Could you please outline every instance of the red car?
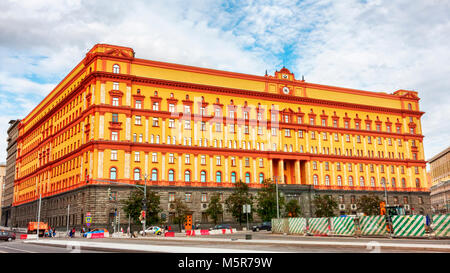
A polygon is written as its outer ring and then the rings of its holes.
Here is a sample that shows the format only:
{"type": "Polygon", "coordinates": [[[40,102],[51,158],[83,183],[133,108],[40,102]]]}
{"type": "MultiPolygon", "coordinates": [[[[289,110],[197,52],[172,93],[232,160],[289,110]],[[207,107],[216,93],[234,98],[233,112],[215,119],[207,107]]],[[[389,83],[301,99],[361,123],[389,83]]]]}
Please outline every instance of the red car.
{"type": "Polygon", "coordinates": [[[11,241],[16,239],[16,234],[14,232],[6,231],[0,231],[0,240],[11,241]]]}

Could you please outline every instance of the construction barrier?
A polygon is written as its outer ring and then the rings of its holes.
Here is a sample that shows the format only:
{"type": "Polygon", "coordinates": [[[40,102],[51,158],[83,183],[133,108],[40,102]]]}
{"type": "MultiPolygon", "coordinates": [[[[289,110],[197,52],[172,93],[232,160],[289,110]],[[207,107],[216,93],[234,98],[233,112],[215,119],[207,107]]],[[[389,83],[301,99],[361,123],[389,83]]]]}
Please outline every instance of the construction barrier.
{"type": "Polygon", "coordinates": [[[272,231],[275,233],[283,233],[284,231],[284,223],[283,219],[279,218],[281,219],[272,219],[272,231]]]}
{"type": "Polygon", "coordinates": [[[450,237],[450,214],[445,214],[441,215],[433,215],[432,218],[432,222],[431,227],[436,237],[450,237]]]}
{"type": "Polygon", "coordinates": [[[165,237],[175,237],[175,232],[165,232],[165,237]]]}
{"type": "Polygon", "coordinates": [[[425,235],[425,216],[419,215],[398,215],[392,216],[393,232],[393,236],[398,237],[420,237],[425,235]]]}
{"type": "Polygon", "coordinates": [[[386,220],[385,216],[381,215],[377,215],[379,216],[363,216],[359,217],[359,226],[361,233],[362,236],[385,236],[386,234],[386,220]]]}
{"type": "Polygon", "coordinates": [[[306,230],[306,219],[304,218],[288,218],[288,226],[289,234],[305,234],[306,230]]]}
{"type": "Polygon", "coordinates": [[[355,234],[355,229],[354,218],[352,217],[335,217],[331,218],[331,234],[335,235],[346,236],[354,236],[355,234]]]}
{"type": "Polygon", "coordinates": [[[227,234],[231,234],[236,232],[236,229],[218,229],[214,230],[186,230],[186,236],[190,236],[207,235],[214,235],[227,234]]]}
{"type": "Polygon", "coordinates": [[[329,234],[330,228],[329,223],[329,219],[327,218],[308,218],[308,229],[309,233],[311,233],[315,235],[320,235],[325,236],[329,234]]]}

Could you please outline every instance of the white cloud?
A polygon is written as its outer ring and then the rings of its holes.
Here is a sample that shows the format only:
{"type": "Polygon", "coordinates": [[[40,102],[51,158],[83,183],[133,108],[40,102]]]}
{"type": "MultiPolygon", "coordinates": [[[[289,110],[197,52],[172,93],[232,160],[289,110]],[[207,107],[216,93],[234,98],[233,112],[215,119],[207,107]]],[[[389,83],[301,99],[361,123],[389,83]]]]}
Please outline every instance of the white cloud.
{"type": "Polygon", "coordinates": [[[375,91],[392,92],[398,89],[413,89],[420,92],[422,110],[427,112],[423,119],[427,159],[448,145],[448,133],[450,129],[449,84],[450,55],[448,48],[450,34],[449,5],[444,1],[382,1],[331,0],[279,1],[180,1],[50,1],[8,1],[0,1],[0,27],[0,43],[0,107],[4,108],[16,104],[16,117],[11,110],[7,119],[23,118],[31,109],[42,98],[83,58],[85,53],[96,43],[107,43],[133,47],[136,52],[136,57],[260,75],[268,68],[270,74],[286,62],[299,78],[304,73],[306,81],[375,91]],[[10,97],[12,93],[17,94],[15,99],[10,97]]]}

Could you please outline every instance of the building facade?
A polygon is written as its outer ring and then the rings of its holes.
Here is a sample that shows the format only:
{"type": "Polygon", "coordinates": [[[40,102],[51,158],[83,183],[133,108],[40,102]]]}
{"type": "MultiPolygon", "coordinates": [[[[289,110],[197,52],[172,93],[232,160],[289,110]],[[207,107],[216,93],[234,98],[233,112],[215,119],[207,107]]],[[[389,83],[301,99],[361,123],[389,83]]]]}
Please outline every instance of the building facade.
{"type": "Polygon", "coordinates": [[[5,178],[5,183],[3,189],[1,206],[2,214],[0,225],[5,226],[10,226],[12,217],[12,210],[14,187],[14,183],[16,172],[15,168],[16,166],[17,142],[18,132],[18,126],[21,120],[11,120],[9,123],[10,125],[7,131],[8,136],[7,141],[7,152],[5,178]]]}
{"type": "Polygon", "coordinates": [[[430,164],[431,184],[431,202],[433,211],[437,213],[450,213],[450,146],[444,150],[436,155],[427,162],[430,164]]]}
{"type": "MultiPolygon", "coordinates": [[[[6,175],[6,163],[0,163],[0,204],[2,204],[3,198],[3,193],[5,188],[6,178],[5,173],[6,175]]],[[[0,220],[2,217],[2,211],[0,211],[0,220]]],[[[1,227],[1,222],[0,225],[1,227]]]]}
{"type": "MultiPolygon", "coordinates": [[[[206,222],[203,210],[210,194],[221,192],[224,200],[232,192],[234,184],[240,180],[248,184],[254,194],[260,187],[264,179],[276,179],[288,199],[295,198],[302,204],[309,204],[305,210],[311,216],[313,212],[310,200],[314,194],[330,194],[343,197],[341,203],[352,207],[352,197],[370,193],[384,197],[384,185],[388,193],[388,200],[414,204],[410,210],[425,212],[429,206],[429,189],[426,185],[426,178],[421,117],[425,113],[420,111],[418,92],[401,90],[388,94],[315,84],[296,79],[294,74],[284,67],[273,75],[257,76],[147,60],[136,58],[133,48],[96,44],[69,74],[19,125],[14,205],[18,209],[17,220],[21,225],[35,215],[38,196],[43,195],[43,215],[56,225],[63,225],[68,220],[71,225],[83,225],[83,216],[89,211],[100,224],[109,224],[116,204],[105,200],[108,186],[117,196],[116,200],[126,199],[134,184],[143,184],[144,180],[161,196],[163,213],[171,217],[170,203],[178,196],[190,206],[192,222],[206,222]],[[116,181],[125,184],[111,185],[106,181],[116,181]],[[67,212],[68,203],[72,211],[67,212]]],[[[231,215],[224,213],[224,221],[231,221],[231,215]]]]}

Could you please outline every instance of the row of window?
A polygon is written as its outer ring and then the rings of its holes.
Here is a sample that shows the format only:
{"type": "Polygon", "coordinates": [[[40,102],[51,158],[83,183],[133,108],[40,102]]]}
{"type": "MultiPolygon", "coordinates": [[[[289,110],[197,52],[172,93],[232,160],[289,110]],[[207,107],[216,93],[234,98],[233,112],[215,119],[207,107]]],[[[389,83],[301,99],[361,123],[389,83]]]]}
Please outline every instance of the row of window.
{"type": "MultiPolygon", "coordinates": [[[[325,175],[323,184],[327,186],[331,186],[330,177],[329,175],[325,175]]],[[[361,175],[359,179],[359,184],[358,186],[362,187],[366,186],[365,182],[365,178],[361,175]]],[[[338,175],[336,179],[337,186],[343,186],[342,176],[338,175]]],[[[350,187],[356,186],[354,183],[353,176],[348,176],[348,186],[352,186],[350,187]]],[[[319,185],[319,176],[315,174],[313,176],[313,184],[315,185],[319,185]]],[[[370,179],[370,186],[372,187],[376,187],[376,180],[373,176],[370,179]]],[[[393,178],[392,177],[390,186],[394,188],[396,188],[397,187],[396,180],[397,179],[393,178]]],[[[402,188],[406,188],[406,179],[402,177],[401,182],[401,186],[402,188]]],[[[383,176],[380,181],[380,184],[384,186],[384,185],[388,186],[390,185],[386,184],[386,180],[383,176]]],[[[420,179],[416,177],[415,183],[417,188],[420,188],[420,179]]]]}
{"type": "MultiPolygon", "coordinates": [[[[148,181],[159,181],[158,173],[159,173],[158,169],[152,169],[151,174],[148,181]]],[[[139,168],[135,168],[133,173],[134,173],[133,179],[137,181],[142,180],[143,176],[141,175],[141,171],[139,168]]],[[[167,181],[171,182],[175,182],[175,170],[169,168],[168,172],[167,181]]],[[[117,175],[117,168],[113,167],[110,170],[110,174],[109,178],[112,180],[116,180],[118,176],[117,175]]],[[[184,175],[184,182],[192,182],[191,177],[191,170],[185,170],[184,175]]],[[[218,183],[222,183],[222,171],[216,171],[215,176],[215,180],[214,182],[218,183]]],[[[200,173],[200,182],[207,182],[207,173],[204,169],[200,173]]],[[[251,174],[247,171],[244,176],[244,183],[251,183],[251,174]]],[[[230,173],[230,179],[232,183],[237,183],[237,175],[234,171],[230,173]]],[[[264,180],[264,174],[260,173],[258,177],[261,184],[264,180]]],[[[143,178],[147,179],[146,177],[143,178]]]]}
{"type": "MultiPolygon", "coordinates": [[[[347,163],[347,171],[352,172],[353,170],[353,163],[347,163]]],[[[324,162],[324,167],[325,171],[329,171],[330,169],[330,163],[328,162],[324,162]]],[[[375,165],[373,164],[368,164],[371,173],[375,173],[375,165]]],[[[364,164],[360,163],[358,164],[354,164],[359,166],[359,172],[364,172],[364,164]]],[[[312,161],[312,166],[313,170],[317,170],[318,168],[317,161],[312,161]]],[[[341,162],[336,162],[336,169],[337,171],[341,171],[341,162]]],[[[385,171],[385,165],[379,165],[380,170],[379,168],[380,173],[384,173],[385,171]]],[[[418,166],[414,166],[415,175],[420,173],[419,168],[418,166]]],[[[396,173],[395,172],[395,166],[391,164],[390,169],[392,174],[396,173]]],[[[400,168],[401,174],[405,174],[405,166],[400,166],[400,168]]]]}

